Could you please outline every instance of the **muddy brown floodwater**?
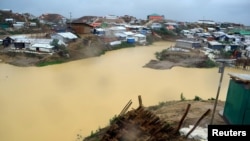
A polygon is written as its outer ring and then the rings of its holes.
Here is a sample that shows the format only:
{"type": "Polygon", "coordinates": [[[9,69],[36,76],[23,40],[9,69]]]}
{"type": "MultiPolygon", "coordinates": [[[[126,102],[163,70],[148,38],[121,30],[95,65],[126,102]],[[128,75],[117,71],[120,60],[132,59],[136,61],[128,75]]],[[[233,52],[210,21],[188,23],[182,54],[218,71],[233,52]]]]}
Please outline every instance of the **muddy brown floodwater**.
{"type": "MultiPolygon", "coordinates": [[[[16,140],[21,141],[53,141],[57,140],[64,141],[71,141],[76,139],[77,135],[88,136],[91,132],[96,130],[109,124],[109,119],[118,114],[131,98],[133,102],[132,108],[138,108],[137,96],[142,95],[144,106],[157,105],[159,102],[173,100],[180,100],[181,92],[188,99],[192,99],[196,96],[206,99],[216,96],[219,78],[218,68],[206,69],[176,67],[166,70],[158,70],[142,67],[152,59],[155,59],[154,53],[175,44],[171,42],[159,42],[150,46],[127,48],[108,52],[102,56],[70,62],[62,64],[43,67],[18,67],[2,63],[0,65],[0,141],[12,141],[16,140]]],[[[219,99],[225,100],[229,79],[228,72],[234,72],[245,73],[244,71],[226,67],[219,99]]]]}

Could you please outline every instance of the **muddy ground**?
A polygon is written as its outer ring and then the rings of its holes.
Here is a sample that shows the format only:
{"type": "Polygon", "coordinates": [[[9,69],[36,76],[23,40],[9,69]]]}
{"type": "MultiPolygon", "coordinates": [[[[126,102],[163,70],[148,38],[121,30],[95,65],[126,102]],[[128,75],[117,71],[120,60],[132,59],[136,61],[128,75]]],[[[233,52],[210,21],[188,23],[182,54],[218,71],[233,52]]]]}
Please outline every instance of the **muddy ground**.
{"type": "MultiPolygon", "coordinates": [[[[198,101],[193,100],[173,101],[168,101],[159,103],[158,105],[146,107],[146,109],[150,111],[157,116],[163,121],[171,125],[176,130],[179,125],[181,120],[189,104],[190,104],[190,107],[188,112],[181,126],[181,128],[190,127],[188,126],[197,124],[199,126],[197,127],[206,128],[210,123],[211,125],[211,120],[213,111],[215,100],[202,100],[202,99],[198,101]],[[209,110],[208,115],[207,115],[199,122],[197,121],[209,110]]],[[[225,102],[221,101],[218,101],[215,112],[213,121],[212,123],[215,125],[223,125],[228,124],[222,115],[225,102]]],[[[90,136],[83,139],[83,141],[91,141],[100,140],[106,132],[109,127],[105,127],[105,128],[99,130],[98,132],[94,133],[90,136]]],[[[173,139],[172,141],[194,141],[195,139],[178,134],[179,137],[173,139]]]]}
{"type": "Polygon", "coordinates": [[[35,66],[39,66],[38,64],[42,62],[68,62],[81,59],[97,56],[102,54],[107,48],[103,47],[106,45],[100,40],[92,35],[84,35],[84,37],[82,37],[70,43],[68,43],[67,50],[69,56],[60,54],[60,52],[56,52],[52,54],[40,54],[22,53],[23,50],[15,50],[19,52],[7,51],[12,49],[9,48],[11,47],[6,47],[4,48],[1,44],[0,47],[0,63],[5,63],[10,64],[16,66],[24,67],[35,66]]]}

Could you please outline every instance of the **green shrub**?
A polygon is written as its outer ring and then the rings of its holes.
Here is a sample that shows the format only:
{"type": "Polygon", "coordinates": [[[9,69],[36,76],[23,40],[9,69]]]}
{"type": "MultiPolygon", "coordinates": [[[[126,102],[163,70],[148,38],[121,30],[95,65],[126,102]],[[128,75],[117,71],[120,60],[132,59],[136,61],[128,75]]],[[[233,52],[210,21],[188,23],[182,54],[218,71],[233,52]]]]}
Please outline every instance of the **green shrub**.
{"type": "Polygon", "coordinates": [[[166,102],[159,102],[158,107],[163,107],[165,103],[166,102]]]}
{"type": "Polygon", "coordinates": [[[164,27],[161,28],[157,30],[153,30],[158,34],[163,35],[165,35],[175,36],[175,33],[174,32],[169,30],[164,27]]]}
{"type": "Polygon", "coordinates": [[[56,61],[52,61],[46,62],[46,61],[44,62],[40,62],[36,64],[36,66],[41,67],[50,65],[59,64],[63,63],[65,61],[59,60],[54,60],[56,61]]]}
{"type": "Polygon", "coordinates": [[[115,116],[113,117],[109,120],[110,125],[111,125],[118,120],[118,116],[117,115],[113,115],[115,116]]]}
{"type": "Polygon", "coordinates": [[[216,99],[212,97],[207,100],[214,100],[216,99]]]}
{"type": "Polygon", "coordinates": [[[113,49],[112,47],[113,50],[118,49],[131,47],[135,47],[135,44],[127,43],[128,42],[123,42],[119,45],[116,45],[113,49]]]}
{"type": "Polygon", "coordinates": [[[161,52],[157,52],[155,53],[156,59],[160,60],[160,61],[165,59],[168,55],[167,53],[167,49],[162,50],[161,52]]]}
{"type": "Polygon", "coordinates": [[[181,101],[185,101],[186,99],[183,95],[183,94],[182,92],[180,96],[181,100],[181,101]]]}
{"type": "Polygon", "coordinates": [[[217,66],[217,64],[215,62],[208,58],[205,62],[206,69],[207,68],[212,68],[217,66]]]}
{"type": "Polygon", "coordinates": [[[203,99],[199,97],[200,96],[195,96],[194,101],[201,101],[203,99]]]}

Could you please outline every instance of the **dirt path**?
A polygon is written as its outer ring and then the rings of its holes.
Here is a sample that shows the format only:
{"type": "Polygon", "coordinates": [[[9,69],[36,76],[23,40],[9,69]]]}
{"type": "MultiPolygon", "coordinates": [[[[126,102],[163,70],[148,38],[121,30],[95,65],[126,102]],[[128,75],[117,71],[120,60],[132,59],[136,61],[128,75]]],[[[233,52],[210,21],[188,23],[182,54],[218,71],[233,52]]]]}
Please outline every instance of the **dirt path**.
{"type": "MultiPolygon", "coordinates": [[[[162,119],[163,119],[173,124],[175,124],[179,122],[182,117],[183,116],[188,104],[192,105],[191,106],[186,118],[183,124],[183,126],[187,127],[190,125],[194,125],[201,116],[209,109],[211,110],[208,116],[203,119],[199,125],[203,127],[206,127],[211,121],[211,117],[214,104],[214,100],[200,101],[186,100],[188,101],[173,101],[167,102],[163,104],[156,109],[154,111],[154,106],[148,108],[151,109],[152,107],[152,111],[162,119]]],[[[221,125],[222,124],[226,124],[226,123],[223,118],[219,115],[219,112],[223,110],[225,102],[221,101],[218,101],[216,108],[215,117],[213,123],[221,125]]]]}

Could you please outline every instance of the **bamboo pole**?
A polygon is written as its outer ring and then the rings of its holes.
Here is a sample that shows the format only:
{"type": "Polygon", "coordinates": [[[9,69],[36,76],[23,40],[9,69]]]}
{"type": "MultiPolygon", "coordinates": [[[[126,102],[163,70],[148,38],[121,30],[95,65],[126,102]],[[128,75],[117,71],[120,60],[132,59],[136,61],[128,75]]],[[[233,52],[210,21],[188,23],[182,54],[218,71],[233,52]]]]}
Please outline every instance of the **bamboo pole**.
{"type": "Polygon", "coordinates": [[[129,100],[129,101],[120,113],[119,115],[121,115],[125,114],[125,113],[132,104],[132,100],[129,100]]]}
{"type": "Polygon", "coordinates": [[[185,118],[188,113],[191,106],[191,104],[188,104],[185,112],[181,120],[180,121],[175,133],[179,133],[178,132],[182,125],[185,118]]]}
{"type": "Polygon", "coordinates": [[[142,103],[141,95],[138,96],[139,103],[139,107],[142,107],[143,106],[142,103]]]}
{"type": "Polygon", "coordinates": [[[196,130],[195,129],[203,118],[208,115],[211,110],[209,108],[200,118],[195,124],[193,128],[190,130],[186,136],[186,138],[194,131],[192,130],[196,130]]]}

